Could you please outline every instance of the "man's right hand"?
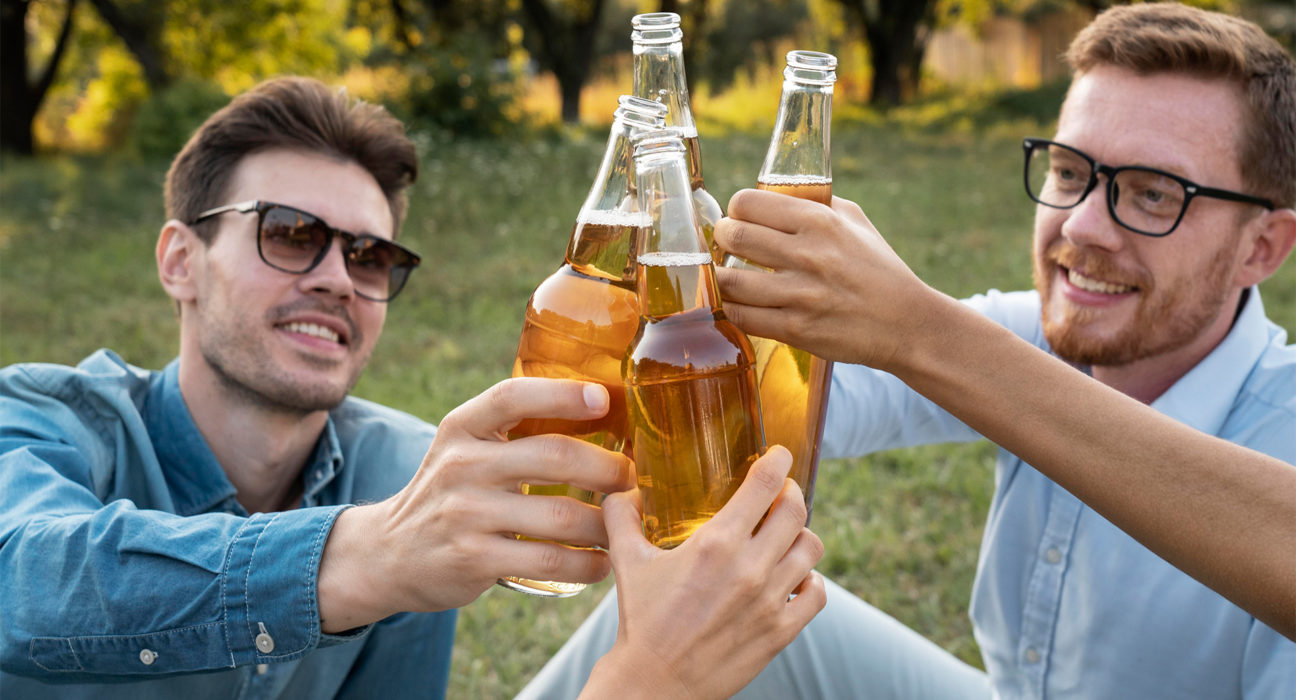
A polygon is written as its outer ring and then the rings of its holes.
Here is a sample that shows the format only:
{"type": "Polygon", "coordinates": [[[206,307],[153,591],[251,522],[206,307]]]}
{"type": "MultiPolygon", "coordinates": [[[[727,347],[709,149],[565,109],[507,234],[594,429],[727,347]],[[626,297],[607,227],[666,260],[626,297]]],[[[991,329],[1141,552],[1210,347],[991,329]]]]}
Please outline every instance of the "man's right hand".
{"type": "Polygon", "coordinates": [[[607,535],[599,508],[562,496],[524,496],[521,483],[565,483],[608,494],[633,487],[633,471],[630,459],[575,438],[558,435],[540,435],[509,441],[506,432],[525,418],[593,419],[606,413],[609,398],[603,386],[569,380],[515,378],[501,382],[452,411],[444,418],[418,472],[403,490],[381,503],[347,509],[340,514],[326,542],[319,573],[319,605],[323,631],[336,632],[358,627],[402,611],[436,611],[466,605],[504,576],[589,583],[603,579],[611,569],[606,552],[568,548],[549,542],[519,540],[514,535],[607,547],[607,535]]]}

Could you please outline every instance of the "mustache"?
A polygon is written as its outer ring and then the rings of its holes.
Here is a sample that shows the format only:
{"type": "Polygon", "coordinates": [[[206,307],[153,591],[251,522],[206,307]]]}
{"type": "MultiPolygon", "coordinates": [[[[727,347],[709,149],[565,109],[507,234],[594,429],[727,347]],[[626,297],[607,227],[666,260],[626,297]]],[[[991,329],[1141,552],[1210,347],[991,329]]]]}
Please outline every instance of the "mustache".
{"type": "Polygon", "coordinates": [[[266,312],[266,318],[273,326],[303,312],[314,312],[333,317],[342,322],[347,327],[347,338],[348,344],[359,344],[363,339],[363,334],[353,320],[345,306],[334,304],[329,304],[318,298],[308,297],[284,305],[273,307],[266,312]]]}
{"type": "Polygon", "coordinates": [[[1045,259],[1063,267],[1080,272],[1086,276],[1095,278],[1107,282],[1135,287],[1144,291],[1151,290],[1155,285],[1150,273],[1143,269],[1126,269],[1117,264],[1110,255],[1093,248],[1077,246],[1063,238],[1059,238],[1049,245],[1045,252],[1045,259]]]}

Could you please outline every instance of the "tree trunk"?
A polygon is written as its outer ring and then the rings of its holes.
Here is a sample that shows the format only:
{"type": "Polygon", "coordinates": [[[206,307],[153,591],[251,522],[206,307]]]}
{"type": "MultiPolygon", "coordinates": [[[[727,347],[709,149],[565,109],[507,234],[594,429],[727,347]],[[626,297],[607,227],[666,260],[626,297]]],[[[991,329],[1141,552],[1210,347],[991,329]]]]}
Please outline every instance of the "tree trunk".
{"type": "Polygon", "coordinates": [[[123,41],[141,68],[151,92],[156,92],[170,84],[173,78],[166,64],[161,38],[165,17],[163,6],[150,4],[139,11],[125,12],[110,0],[90,0],[103,19],[123,41]]]}
{"type": "Polygon", "coordinates": [[[839,0],[863,25],[865,39],[869,47],[871,66],[873,71],[870,104],[894,105],[910,98],[917,92],[921,63],[930,33],[934,9],[932,0],[878,0],[874,3],[863,0],[839,0]]]}
{"type": "Polygon", "coordinates": [[[595,0],[589,4],[589,13],[565,23],[541,0],[522,0],[522,7],[531,29],[534,30],[539,59],[544,66],[553,72],[559,84],[562,103],[561,111],[563,122],[573,123],[579,120],[581,91],[589,75],[593,57],[596,32],[604,4],[604,0],[595,0]]]}
{"type": "Polygon", "coordinates": [[[0,150],[26,155],[34,154],[32,123],[47,92],[53,81],[71,35],[76,0],[67,0],[66,11],[56,44],[44,68],[34,84],[28,84],[29,61],[26,52],[26,14],[29,7],[29,0],[0,0],[0,106],[0,150]]]}

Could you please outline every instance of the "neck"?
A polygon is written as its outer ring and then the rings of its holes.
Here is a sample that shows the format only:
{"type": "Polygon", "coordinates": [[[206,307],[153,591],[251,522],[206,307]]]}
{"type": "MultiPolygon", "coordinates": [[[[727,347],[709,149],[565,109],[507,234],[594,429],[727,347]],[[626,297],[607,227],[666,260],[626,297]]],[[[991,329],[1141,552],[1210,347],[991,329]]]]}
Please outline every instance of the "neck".
{"type": "Polygon", "coordinates": [[[1092,376],[1102,383],[1146,404],[1152,403],[1211,353],[1228,334],[1241,310],[1241,298],[1242,290],[1238,290],[1221,308],[1221,313],[1199,334],[1189,343],[1177,349],[1122,365],[1095,365],[1091,367],[1092,376]]]}
{"type": "Polygon", "coordinates": [[[180,391],[196,426],[237,492],[236,499],[250,513],[289,510],[299,506],[301,494],[301,473],[314,451],[327,419],[326,410],[309,413],[289,412],[256,403],[243,394],[225,387],[200,357],[186,356],[182,352],[179,376],[180,391]]]}

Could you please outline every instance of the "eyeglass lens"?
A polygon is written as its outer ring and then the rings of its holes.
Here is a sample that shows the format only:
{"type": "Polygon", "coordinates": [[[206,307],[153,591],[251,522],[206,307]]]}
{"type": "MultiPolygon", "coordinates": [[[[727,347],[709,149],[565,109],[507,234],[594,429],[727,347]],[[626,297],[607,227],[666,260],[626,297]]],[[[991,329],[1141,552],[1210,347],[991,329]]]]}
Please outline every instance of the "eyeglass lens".
{"type": "Polygon", "coordinates": [[[304,273],[314,268],[325,255],[331,239],[336,235],[340,240],[349,273],[359,296],[384,301],[399,292],[414,265],[406,251],[382,239],[370,236],[359,236],[330,228],[323,222],[308,214],[283,207],[271,207],[262,214],[259,236],[259,249],[264,260],[272,266],[290,273],[304,273]]]}
{"type": "MultiPolygon", "coordinates": [[[[1187,194],[1182,184],[1156,171],[1138,167],[1116,168],[1108,190],[1111,210],[1119,223],[1140,232],[1162,234],[1173,229],[1184,209],[1187,194]]],[[[1093,176],[1091,161],[1079,153],[1058,144],[1034,144],[1028,156],[1027,185],[1036,200],[1050,206],[1068,208],[1077,204],[1087,195],[1093,176]]]]}

